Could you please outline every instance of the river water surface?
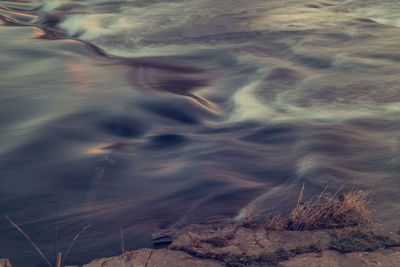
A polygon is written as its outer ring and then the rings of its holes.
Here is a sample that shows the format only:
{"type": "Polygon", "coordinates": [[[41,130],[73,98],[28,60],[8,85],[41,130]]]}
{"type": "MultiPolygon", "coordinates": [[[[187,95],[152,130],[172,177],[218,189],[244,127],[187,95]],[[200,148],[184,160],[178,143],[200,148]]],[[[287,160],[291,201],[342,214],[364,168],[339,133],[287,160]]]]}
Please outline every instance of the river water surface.
{"type": "MultiPolygon", "coordinates": [[[[120,226],[124,229],[125,247],[130,250],[151,245],[151,233],[158,230],[221,217],[237,217],[248,205],[271,212],[284,212],[295,203],[301,184],[305,182],[307,195],[319,192],[327,185],[330,192],[344,186],[374,191],[372,209],[379,221],[400,223],[400,3],[396,0],[307,1],[303,0],[120,0],[30,0],[0,1],[0,214],[2,218],[7,215],[29,234],[52,262],[54,258],[54,223],[58,220],[57,250],[65,251],[72,237],[86,224],[92,226],[78,238],[67,259],[66,264],[82,264],[96,258],[120,254],[120,226]]],[[[4,219],[0,219],[0,258],[10,258],[14,266],[44,266],[42,260],[27,241],[4,219]]]]}

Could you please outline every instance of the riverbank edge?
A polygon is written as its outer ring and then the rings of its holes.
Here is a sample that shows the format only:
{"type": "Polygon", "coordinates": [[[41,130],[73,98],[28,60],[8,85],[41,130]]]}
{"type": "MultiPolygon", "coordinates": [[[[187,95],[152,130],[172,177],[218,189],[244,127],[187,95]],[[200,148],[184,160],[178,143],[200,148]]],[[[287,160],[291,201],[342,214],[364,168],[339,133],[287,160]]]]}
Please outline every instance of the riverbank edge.
{"type": "MultiPolygon", "coordinates": [[[[316,266],[400,266],[400,231],[389,230],[381,225],[373,224],[367,228],[349,227],[337,229],[328,229],[305,231],[284,231],[268,230],[260,226],[250,227],[240,222],[236,222],[225,219],[186,226],[182,228],[157,232],[153,234],[153,248],[144,248],[132,251],[127,251],[120,255],[106,258],[96,259],[81,267],[97,267],[118,266],[122,267],[135,266],[151,267],[149,266],[204,267],[233,266],[237,267],[248,266],[273,266],[298,267],[307,265],[316,266]]],[[[4,258],[0,263],[0,267],[12,267],[11,263],[4,258]]]]}
{"type": "Polygon", "coordinates": [[[172,266],[181,267],[232,266],[236,267],[249,266],[274,266],[297,267],[308,265],[313,266],[371,266],[400,266],[400,235],[398,231],[391,231],[379,224],[371,224],[368,228],[348,227],[337,229],[329,229],[306,231],[275,231],[267,230],[263,227],[248,227],[242,223],[226,220],[220,220],[190,225],[182,228],[158,232],[153,235],[154,248],[147,248],[126,252],[118,256],[94,260],[82,267],[133,266],[172,266]]]}

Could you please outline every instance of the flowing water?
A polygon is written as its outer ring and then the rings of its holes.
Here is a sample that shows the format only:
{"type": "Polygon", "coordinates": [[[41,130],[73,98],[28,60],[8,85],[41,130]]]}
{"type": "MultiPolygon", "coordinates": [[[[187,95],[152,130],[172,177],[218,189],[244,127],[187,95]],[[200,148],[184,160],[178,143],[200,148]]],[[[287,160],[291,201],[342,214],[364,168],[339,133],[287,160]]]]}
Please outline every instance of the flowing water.
{"type": "MultiPolygon", "coordinates": [[[[295,203],[301,184],[305,181],[307,194],[319,192],[328,184],[328,191],[334,191],[343,185],[374,191],[372,207],[378,220],[398,223],[400,219],[400,6],[398,0],[355,0],[317,1],[295,0],[120,0],[26,0],[6,1],[0,0],[0,214],[2,218],[7,215],[26,231],[52,261],[54,257],[54,223],[58,221],[57,249],[64,251],[75,234],[85,225],[93,225],[81,235],[68,256],[67,264],[82,264],[96,258],[120,254],[120,227],[124,227],[125,247],[130,250],[151,245],[151,233],[157,230],[220,217],[239,217],[247,205],[273,212],[284,212],[295,203]]],[[[10,258],[14,266],[44,266],[42,260],[27,241],[4,219],[0,219],[0,257],[10,258]]]]}

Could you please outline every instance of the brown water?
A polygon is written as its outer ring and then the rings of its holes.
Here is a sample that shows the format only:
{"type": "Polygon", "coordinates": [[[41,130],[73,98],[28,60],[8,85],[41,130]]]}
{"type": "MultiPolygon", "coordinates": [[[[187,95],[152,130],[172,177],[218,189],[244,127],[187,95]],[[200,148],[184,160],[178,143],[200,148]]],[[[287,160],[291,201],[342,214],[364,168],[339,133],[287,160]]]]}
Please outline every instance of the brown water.
{"type": "MultiPolygon", "coordinates": [[[[64,252],[72,237],[86,224],[93,225],[76,241],[66,264],[83,264],[94,258],[120,254],[119,228],[124,227],[127,250],[151,245],[151,233],[157,230],[220,217],[240,217],[248,204],[273,212],[284,212],[294,204],[301,184],[305,182],[308,196],[326,187],[332,192],[344,185],[374,191],[372,208],[380,221],[398,223],[400,219],[400,49],[399,8],[396,1],[246,1],[236,0],[214,1],[117,1],[97,0],[77,1],[0,1],[0,217],[9,216],[28,233],[53,261],[54,255],[53,242],[55,215],[59,205],[58,249],[64,252]]],[[[43,266],[43,262],[30,245],[5,219],[0,219],[0,257],[10,258],[14,266],[43,266]]]]}

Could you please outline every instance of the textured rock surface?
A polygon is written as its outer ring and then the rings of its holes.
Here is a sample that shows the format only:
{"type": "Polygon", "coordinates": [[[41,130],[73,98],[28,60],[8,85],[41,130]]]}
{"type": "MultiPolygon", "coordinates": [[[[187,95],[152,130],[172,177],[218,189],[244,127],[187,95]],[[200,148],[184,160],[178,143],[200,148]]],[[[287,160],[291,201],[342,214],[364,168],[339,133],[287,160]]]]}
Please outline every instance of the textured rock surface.
{"type": "MultiPolygon", "coordinates": [[[[133,266],[138,267],[180,267],[225,266],[224,261],[237,266],[249,266],[246,264],[252,264],[256,266],[268,266],[268,262],[285,267],[322,266],[327,267],[350,266],[400,266],[400,247],[382,249],[372,252],[355,252],[344,254],[329,249],[329,242],[335,239],[336,230],[296,231],[267,231],[261,227],[255,228],[247,228],[229,221],[214,221],[190,226],[169,231],[162,231],[153,235],[154,245],[169,245],[168,249],[151,249],[147,248],[129,252],[119,256],[95,260],[83,267],[108,267],[112,266],[127,267],[133,266]],[[287,257],[280,257],[283,248],[287,257]],[[310,245],[313,245],[319,249],[310,249],[310,245]],[[234,258],[239,261],[229,261],[234,258]]],[[[400,234],[396,231],[389,231],[397,228],[391,227],[387,229],[381,228],[374,229],[400,243],[400,234]]]]}
{"type": "Polygon", "coordinates": [[[174,251],[166,249],[158,249],[160,250],[148,249],[147,248],[135,251],[129,252],[119,256],[109,258],[97,259],[86,265],[83,267],[116,267],[114,266],[123,267],[168,267],[172,266],[177,267],[219,267],[224,265],[218,262],[210,260],[196,258],[190,255],[180,251],[174,251]]]}
{"type": "Polygon", "coordinates": [[[327,267],[343,267],[347,266],[368,267],[375,266],[396,267],[400,266],[400,248],[393,248],[391,249],[386,249],[373,252],[355,252],[346,254],[342,254],[334,251],[323,251],[322,254],[311,253],[307,254],[299,255],[284,262],[281,262],[279,266],[282,267],[318,267],[322,266],[327,267]]]}
{"type": "Polygon", "coordinates": [[[254,256],[266,253],[272,253],[282,248],[289,250],[297,248],[295,247],[307,246],[311,244],[317,245],[322,249],[327,249],[332,236],[327,231],[272,231],[261,228],[251,229],[232,224],[225,225],[221,224],[199,224],[189,226],[172,233],[173,237],[173,241],[169,248],[177,249],[188,248],[203,255],[211,253],[218,254],[223,254],[227,253],[232,254],[254,256]]]}
{"type": "Polygon", "coordinates": [[[12,267],[12,266],[8,259],[0,259],[0,267],[12,267]]]}

